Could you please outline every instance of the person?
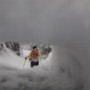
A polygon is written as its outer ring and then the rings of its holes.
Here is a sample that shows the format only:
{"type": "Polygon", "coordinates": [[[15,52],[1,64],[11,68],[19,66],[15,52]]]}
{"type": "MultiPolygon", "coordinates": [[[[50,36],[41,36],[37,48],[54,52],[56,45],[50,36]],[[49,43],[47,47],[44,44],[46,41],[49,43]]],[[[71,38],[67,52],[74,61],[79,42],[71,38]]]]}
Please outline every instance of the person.
{"type": "Polygon", "coordinates": [[[33,45],[32,50],[29,54],[29,55],[25,57],[25,60],[27,60],[27,58],[28,58],[31,64],[31,67],[38,66],[39,64],[39,57],[41,57],[41,54],[37,47],[38,46],[34,46],[33,45]]]}

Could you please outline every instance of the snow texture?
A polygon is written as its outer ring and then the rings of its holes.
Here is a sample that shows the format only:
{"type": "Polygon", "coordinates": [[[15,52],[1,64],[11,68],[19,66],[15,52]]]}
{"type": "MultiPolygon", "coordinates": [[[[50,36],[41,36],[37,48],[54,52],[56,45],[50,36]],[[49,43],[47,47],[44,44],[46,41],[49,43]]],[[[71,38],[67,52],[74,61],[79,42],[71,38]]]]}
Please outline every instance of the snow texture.
{"type": "MultiPolygon", "coordinates": [[[[53,50],[52,51],[49,55],[47,59],[44,59],[40,61],[40,66],[32,68],[30,68],[29,61],[27,61],[25,66],[24,68],[22,67],[24,62],[24,57],[22,56],[18,56],[14,53],[9,51],[9,49],[6,50],[10,53],[8,54],[10,55],[4,55],[0,57],[0,90],[83,90],[84,88],[83,70],[82,64],[78,61],[79,58],[72,55],[71,51],[62,47],[61,48],[53,46],[53,50]]],[[[28,54],[28,51],[24,50],[23,49],[24,56],[27,52],[28,54]]]]}

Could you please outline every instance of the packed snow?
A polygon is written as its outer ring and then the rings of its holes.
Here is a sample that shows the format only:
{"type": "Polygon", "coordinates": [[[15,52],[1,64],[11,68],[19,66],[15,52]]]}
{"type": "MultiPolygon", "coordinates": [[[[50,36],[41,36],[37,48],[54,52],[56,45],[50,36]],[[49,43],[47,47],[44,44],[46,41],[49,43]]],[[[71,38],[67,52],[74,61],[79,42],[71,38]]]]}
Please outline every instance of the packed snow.
{"type": "Polygon", "coordinates": [[[30,67],[30,63],[28,59],[24,67],[23,66],[25,59],[24,59],[26,55],[31,51],[29,50],[24,49],[22,50],[22,54],[21,56],[17,56],[14,52],[13,53],[10,49],[6,48],[7,53],[3,53],[2,57],[1,55],[0,58],[0,72],[1,70],[0,77],[0,89],[2,90],[6,89],[7,90],[12,90],[16,89],[23,90],[42,90],[75,90],[82,90],[83,88],[84,83],[83,82],[83,70],[82,66],[78,60],[78,59],[75,58],[71,56],[67,49],[60,47],[62,48],[58,48],[54,46],[52,51],[46,59],[44,59],[40,60],[40,65],[36,67],[32,68],[30,67]]]}

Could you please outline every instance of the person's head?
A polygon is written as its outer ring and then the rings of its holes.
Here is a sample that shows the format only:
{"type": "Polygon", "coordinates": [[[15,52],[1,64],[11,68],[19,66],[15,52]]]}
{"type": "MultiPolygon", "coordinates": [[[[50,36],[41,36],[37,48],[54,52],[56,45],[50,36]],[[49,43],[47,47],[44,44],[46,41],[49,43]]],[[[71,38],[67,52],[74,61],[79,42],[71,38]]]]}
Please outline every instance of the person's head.
{"type": "Polygon", "coordinates": [[[37,46],[33,46],[32,49],[37,49],[37,46]]]}

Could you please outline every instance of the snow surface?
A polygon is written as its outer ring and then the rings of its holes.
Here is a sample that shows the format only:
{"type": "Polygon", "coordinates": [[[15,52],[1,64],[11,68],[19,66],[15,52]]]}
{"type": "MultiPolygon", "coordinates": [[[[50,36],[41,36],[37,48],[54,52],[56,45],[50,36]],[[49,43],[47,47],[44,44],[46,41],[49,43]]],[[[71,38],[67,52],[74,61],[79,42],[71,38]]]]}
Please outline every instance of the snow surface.
{"type": "Polygon", "coordinates": [[[19,57],[20,56],[17,56],[12,52],[8,49],[7,48],[8,55],[6,54],[0,57],[0,90],[83,90],[84,86],[83,79],[83,70],[82,66],[76,58],[72,57],[71,56],[67,49],[60,47],[62,48],[59,48],[53,47],[53,49],[52,53],[50,53],[49,57],[45,60],[46,59],[40,60],[40,65],[37,67],[31,68],[28,60],[27,60],[24,68],[23,69],[23,64],[25,60],[24,57],[29,51],[27,50],[22,50],[23,55],[19,57]]]}

